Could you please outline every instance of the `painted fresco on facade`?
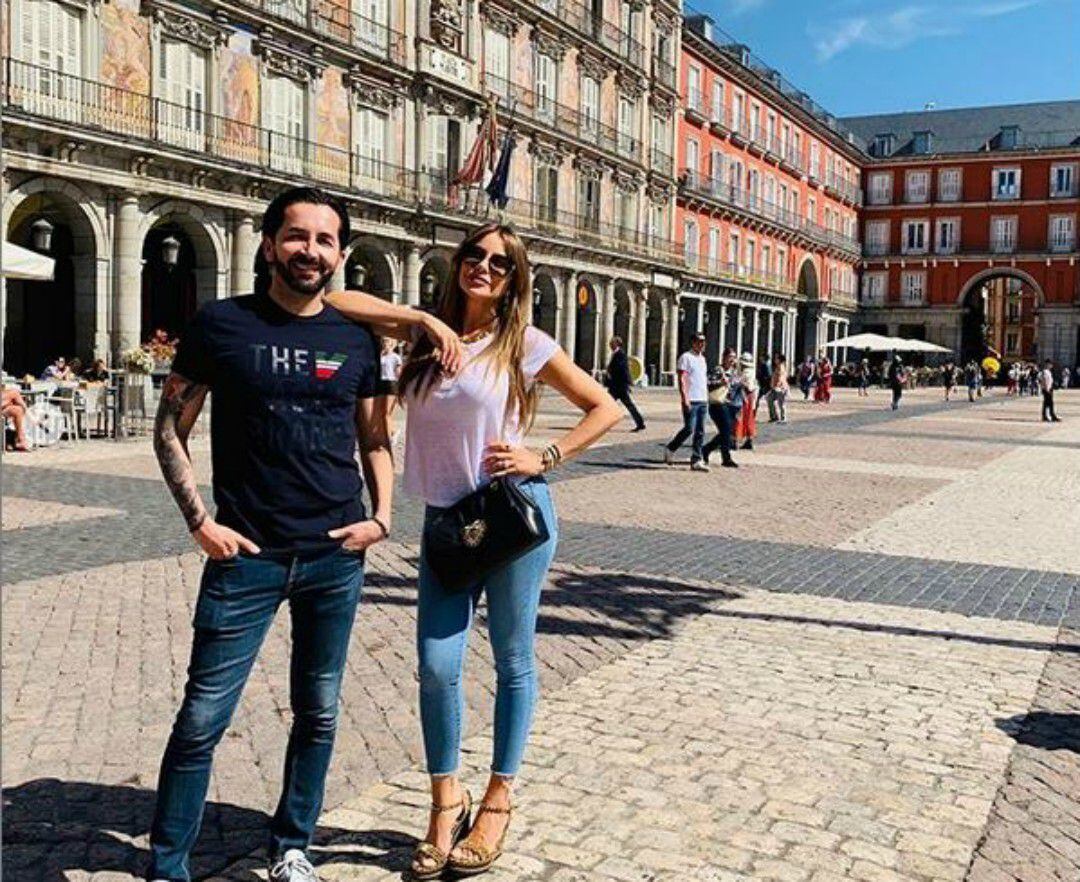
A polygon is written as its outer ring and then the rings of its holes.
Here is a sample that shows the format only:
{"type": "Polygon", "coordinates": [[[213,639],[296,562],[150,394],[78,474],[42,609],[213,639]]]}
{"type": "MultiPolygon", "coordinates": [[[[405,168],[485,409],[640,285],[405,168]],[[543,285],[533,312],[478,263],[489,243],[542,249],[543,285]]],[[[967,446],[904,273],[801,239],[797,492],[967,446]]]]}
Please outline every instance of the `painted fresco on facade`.
{"type": "Polygon", "coordinates": [[[127,130],[146,137],[151,124],[150,91],[150,63],[149,20],[139,15],[137,0],[113,0],[102,5],[100,15],[102,50],[100,77],[102,82],[116,88],[104,92],[101,111],[115,117],[110,122],[114,125],[118,122],[127,130]]]}
{"type": "Polygon", "coordinates": [[[248,160],[257,159],[258,150],[259,80],[258,63],[252,53],[252,39],[250,34],[238,31],[232,35],[226,48],[221,51],[221,65],[223,88],[223,143],[220,147],[224,154],[232,158],[248,160]]]}
{"type": "Polygon", "coordinates": [[[328,67],[316,85],[316,160],[320,167],[320,178],[347,184],[349,173],[350,121],[349,96],[342,70],[334,67],[328,67]]]}

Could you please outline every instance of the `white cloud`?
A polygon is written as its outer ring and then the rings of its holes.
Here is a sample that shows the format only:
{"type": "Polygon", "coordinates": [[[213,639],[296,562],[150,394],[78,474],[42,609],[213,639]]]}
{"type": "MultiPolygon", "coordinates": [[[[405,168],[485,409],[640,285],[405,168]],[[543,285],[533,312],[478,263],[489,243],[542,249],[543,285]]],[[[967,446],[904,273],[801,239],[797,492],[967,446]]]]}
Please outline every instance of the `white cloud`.
{"type": "Polygon", "coordinates": [[[923,39],[956,35],[964,30],[964,24],[976,19],[993,18],[1013,13],[1045,2],[1045,0],[977,0],[977,2],[959,3],[950,10],[947,22],[942,15],[941,8],[920,4],[907,4],[881,15],[862,14],[843,17],[821,25],[811,25],[808,29],[820,61],[825,62],[855,45],[864,45],[889,50],[899,49],[923,39]]]}
{"type": "Polygon", "coordinates": [[[770,0],[728,0],[728,14],[734,17],[757,10],[766,4],[770,0]]]}

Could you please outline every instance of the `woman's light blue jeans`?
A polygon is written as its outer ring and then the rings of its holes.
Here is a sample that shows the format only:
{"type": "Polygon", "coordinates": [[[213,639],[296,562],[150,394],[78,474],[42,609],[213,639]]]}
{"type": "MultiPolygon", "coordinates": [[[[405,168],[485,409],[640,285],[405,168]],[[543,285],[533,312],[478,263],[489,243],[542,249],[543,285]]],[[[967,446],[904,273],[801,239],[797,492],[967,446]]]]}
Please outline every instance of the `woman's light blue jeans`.
{"type": "MultiPolygon", "coordinates": [[[[549,532],[548,541],[496,571],[472,591],[452,593],[443,589],[421,549],[417,628],[421,721],[429,775],[448,775],[458,772],[465,705],[462,679],[469,631],[481,591],[486,592],[489,633],[497,675],[494,723],[494,749],[491,772],[504,776],[515,776],[522,762],[538,691],[534,646],[540,593],[557,544],[557,524],[548,484],[541,478],[530,479],[519,486],[540,508],[549,532]]],[[[440,510],[429,506],[425,521],[440,510]]]]}

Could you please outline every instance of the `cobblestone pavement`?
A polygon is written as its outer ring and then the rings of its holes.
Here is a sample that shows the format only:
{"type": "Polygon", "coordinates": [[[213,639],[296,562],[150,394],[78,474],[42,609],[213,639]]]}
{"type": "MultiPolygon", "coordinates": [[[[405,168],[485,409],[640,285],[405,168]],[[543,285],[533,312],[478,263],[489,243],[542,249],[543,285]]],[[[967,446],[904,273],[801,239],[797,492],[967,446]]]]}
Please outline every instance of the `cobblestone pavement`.
{"type": "MultiPolygon", "coordinates": [[[[861,400],[843,391],[830,409],[795,401],[788,426],[763,426],[756,452],[739,452],[740,469],[700,475],[660,465],[659,448],[679,423],[669,391],[639,396],[650,428],[637,436],[618,429],[603,447],[556,473],[561,545],[541,611],[539,649],[544,693],[508,857],[496,878],[575,880],[897,879],[1080,880],[1079,552],[1076,541],[1079,394],[1061,395],[1062,426],[1044,427],[1031,401],[940,402],[934,391],[909,395],[899,415],[887,410],[883,393],[861,400]]],[[[201,557],[192,551],[145,443],[101,443],[5,459],[3,473],[4,877],[17,880],[122,879],[142,871],[157,764],[183,684],[201,557]]],[[[395,879],[423,815],[412,630],[418,506],[398,500],[394,539],[372,554],[345,681],[340,732],[319,842],[328,878],[395,879]]],[[[288,722],[288,627],[281,616],[267,639],[236,718],[218,753],[195,873],[247,879],[278,784],[288,722]]],[[[489,750],[492,674],[481,616],[471,651],[467,683],[470,769],[478,776],[489,750]]],[[[573,419],[550,401],[539,416],[538,438],[554,437],[573,419]]],[[[200,438],[194,450],[204,480],[208,455],[200,438]]]]}

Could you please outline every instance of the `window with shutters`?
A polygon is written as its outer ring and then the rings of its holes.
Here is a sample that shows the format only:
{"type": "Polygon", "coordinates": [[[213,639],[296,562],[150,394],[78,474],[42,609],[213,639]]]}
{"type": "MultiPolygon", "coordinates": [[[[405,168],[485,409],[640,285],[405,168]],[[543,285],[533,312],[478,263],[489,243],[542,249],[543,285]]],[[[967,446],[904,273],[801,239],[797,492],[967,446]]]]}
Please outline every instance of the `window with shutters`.
{"type": "Polygon", "coordinates": [[[700,170],[699,145],[698,140],[689,137],[686,142],[686,153],[685,157],[686,169],[688,176],[688,181],[691,186],[697,186],[699,182],[700,170]]]}
{"type": "Polygon", "coordinates": [[[724,83],[718,78],[713,80],[712,89],[712,97],[710,111],[711,120],[723,123],[725,119],[724,106],[724,83]]]}
{"type": "Polygon", "coordinates": [[[707,253],[708,267],[710,271],[715,272],[718,270],[721,261],[720,248],[720,230],[716,227],[710,227],[708,235],[707,253]]]}
{"type": "Polygon", "coordinates": [[[557,99],[557,66],[554,58],[537,51],[534,56],[534,78],[536,97],[536,111],[539,117],[550,122],[554,122],[555,114],[555,106],[557,99]]]}
{"type": "Polygon", "coordinates": [[[696,266],[698,258],[699,246],[699,237],[698,228],[696,220],[688,218],[684,220],[684,254],[686,262],[692,266],[696,266]]]}
{"type": "MultiPolygon", "coordinates": [[[[355,30],[356,40],[361,49],[371,52],[381,58],[387,58],[389,54],[389,27],[388,0],[355,0],[353,7],[356,13],[355,19],[356,25],[355,30]]],[[[306,0],[292,0],[303,5],[306,0]]]]}
{"type": "Polygon", "coordinates": [[[991,218],[990,233],[990,250],[995,253],[1010,253],[1016,250],[1017,242],[1017,218],[1013,216],[998,216],[991,218]]]}
{"type": "Polygon", "coordinates": [[[426,167],[436,186],[448,186],[448,178],[450,161],[449,150],[449,117],[433,114],[428,116],[426,138],[427,148],[426,167]]]}
{"type": "Polygon", "coordinates": [[[14,65],[11,72],[13,90],[27,110],[69,121],[76,121],[81,117],[80,94],[82,17],[79,12],[54,0],[18,0],[14,7],[13,33],[18,34],[18,58],[23,63],[14,65]]]}
{"type": "Polygon", "coordinates": [[[599,230],[600,206],[600,180],[579,175],[578,181],[579,195],[579,203],[578,212],[584,229],[599,230]]]}
{"type": "Polygon", "coordinates": [[[937,220],[936,252],[940,254],[955,254],[959,247],[959,240],[960,218],[941,218],[937,220]]]}
{"type": "Polygon", "coordinates": [[[306,99],[304,85],[287,77],[271,76],[264,79],[263,127],[268,131],[270,164],[273,169],[295,173],[302,173],[306,147],[306,99]]]}
{"type": "Polygon", "coordinates": [[[647,213],[647,232],[650,244],[656,244],[664,241],[667,237],[666,209],[664,205],[650,202],[647,213]]]}
{"type": "Polygon", "coordinates": [[[271,14],[302,25],[307,23],[308,5],[307,0],[264,0],[266,10],[271,14]]]}
{"type": "Polygon", "coordinates": [[[162,39],[158,51],[156,94],[158,101],[158,137],[165,142],[195,150],[203,149],[206,126],[206,86],[208,57],[206,51],[186,42],[162,39]]]}
{"type": "Polygon", "coordinates": [[[926,170],[910,170],[906,172],[905,183],[905,201],[909,203],[925,203],[929,201],[929,190],[930,172],[926,170]]]}
{"type": "Polygon", "coordinates": [[[878,256],[887,254],[889,246],[889,223],[886,219],[877,221],[867,221],[865,228],[865,255],[870,256],[878,256]]]}
{"type": "Polygon", "coordinates": [[[922,271],[908,271],[902,273],[901,286],[901,304],[907,306],[920,306],[924,304],[925,300],[926,273],[922,271]]]}
{"type": "Polygon", "coordinates": [[[1070,197],[1077,195],[1077,164],[1059,164],[1051,167],[1050,194],[1053,198],[1070,197]]]}
{"type": "Polygon", "coordinates": [[[786,281],[787,277],[787,251],[783,246],[778,246],[776,258],[775,274],[781,279],[786,281]]]}
{"type": "Polygon", "coordinates": [[[1074,215],[1057,215],[1050,217],[1049,240],[1050,250],[1054,252],[1065,252],[1074,250],[1076,243],[1076,219],[1074,215]]]}
{"type": "Polygon", "coordinates": [[[535,187],[539,218],[541,222],[553,223],[557,221],[558,199],[558,167],[542,162],[537,162],[535,170],[535,187]]]}
{"type": "Polygon", "coordinates": [[[510,84],[510,41],[507,35],[493,28],[486,28],[484,32],[484,82],[488,91],[504,98],[510,98],[511,93],[510,84]]]}
{"type": "Polygon", "coordinates": [[[635,192],[621,189],[616,187],[614,193],[614,218],[621,237],[627,238],[639,229],[637,218],[637,196],[635,192]]]}
{"type": "Polygon", "coordinates": [[[724,181],[724,154],[719,150],[713,149],[710,155],[710,167],[709,171],[711,188],[714,192],[718,192],[724,181]]]}
{"type": "Polygon", "coordinates": [[[732,116],[732,129],[745,135],[747,126],[746,115],[746,97],[744,93],[736,92],[733,99],[732,116]]]}
{"type": "Polygon", "coordinates": [[[961,197],[961,191],[962,173],[960,168],[940,169],[938,183],[938,200],[949,202],[959,201],[961,197]]]}
{"type": "Polygon", "coordinates": [[[863,274],[862,287],[862,305],[873,307],[884,306],[886,297],[886,287],[888,275],[886,272],[871,272],[863,274]]]}
{"type": "Polygon", "coordinates": [[[756,241],[749,237],[746,242],[745,265],[746,269],[751,273],[753,273],[755,269],[756,249],[756,241]]]}
{"type": "Polygon", "coordinates": [[[583,136],[591,140],[598,137],[600,122],[600,84],[596,79],[583,75],[580,86],[580,111],[582,120],[583,136]]]}
{"type": "Polygon", "coordinates": [[[1021,170],[1017,168],[1000,168],[993,171],[993,185],[992,198],[996,200],[1006,200],[1020,198],[1020,178],[1021,170]]]}
{"type": "Polygon", "coordinates": [[[729,261],[737,272],[742,272],[742,256],[740,246],[740,239],[738,233],[732,232],[729,236],[729,261]]]}
{"type": "Polygon", "coordinates": [[[926,253],[928,249],[928,242],[929,220],[904,220],[903,226],[902,254],[919,254],[926,253]]]}
{"type": "Polygon", "coordinates": [[[811,178],[820,179],[821,175],[821,166],[820,145],[815,141],[811,140],[810,145],[810,168],[809,173],[811,178]]]}
{"type": "Polygon", "coordinates": [[[387,115],[371,108],[361,106],[357,113],[357,171],[362,188],[379,190],[386,179],[385,166],[388,133],[389,129],[387,115]]]}
{"type": "Polygon", "coordinates": [[[636,129],[636,103],[625,97],[620,97],[618,105],[618,149],[621,154],[629,157],[635,155],[637,146],[636,129]]]}
{"type": "Polygon", "coordinates": [[[884,205],[892,202],[892,191],[893,177],[891,172],[876,172],[869,175],[868,186],[868,202],[872,205],[884,205]]]}

